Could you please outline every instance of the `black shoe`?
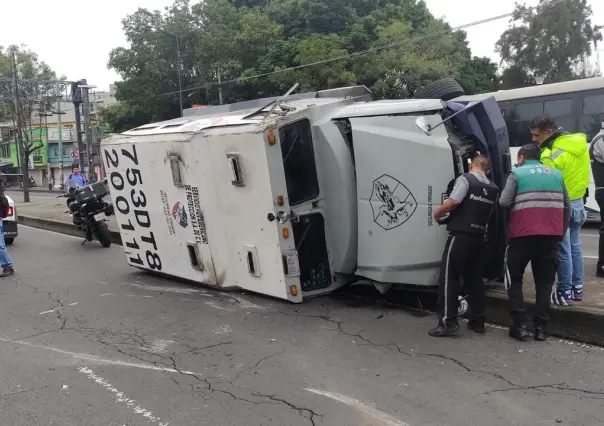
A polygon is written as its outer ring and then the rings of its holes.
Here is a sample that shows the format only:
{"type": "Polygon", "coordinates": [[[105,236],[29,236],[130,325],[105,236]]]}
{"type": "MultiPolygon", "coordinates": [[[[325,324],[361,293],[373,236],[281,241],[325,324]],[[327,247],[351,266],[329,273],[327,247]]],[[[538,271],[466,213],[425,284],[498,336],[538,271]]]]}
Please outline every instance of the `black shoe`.
{"type": "Polygon", "coordinates": [[[459,332],[460,328],[458,323],[450,324],[445,324],[439,323],[437,327],[430,330],[429,335],[433,337],[446,337],[455,336],[459,332]]]}
{"type": "Polygon", "coordinates": [[[526,341],[529,339],[530,335],[526,327],[527,326],[512,326],[509,330],[509,336],[517,340],[522,341],[526,341]]]}
{"type": "Polygon", "coordinates": [[[596,269],[596,277],[600,278],[604,278],[604,267],[598,265],[596,269]]]}
{"type": "Polygon", "coordinates": [[[547,340],[547,336],[543,327],[535,327],[534,334],[534,340],[537,341],[543,342],[547,340]]]}
{"type": "Polygon", "coordinates": [[[469,330],[470,330],[478,334],[485,334],[486,330],[484,321],[474,321],[470,320],[467,325],[469,330]]]}
{"type": "Polygon", "coordinates": [[[12,268],[4,268],[0,274],[0,277],[6,277],[11,276],[15,274],[15,272],[14,268],[10,267],[12,268]]]}

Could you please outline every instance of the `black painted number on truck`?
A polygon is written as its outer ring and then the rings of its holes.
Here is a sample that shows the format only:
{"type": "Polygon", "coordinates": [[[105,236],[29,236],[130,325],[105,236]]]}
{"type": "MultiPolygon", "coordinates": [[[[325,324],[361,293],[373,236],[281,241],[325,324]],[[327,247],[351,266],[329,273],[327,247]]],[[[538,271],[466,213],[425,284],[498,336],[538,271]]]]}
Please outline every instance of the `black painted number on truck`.
{"type": "Polygon", "coordinates": [[[132,239],[124,242],[129,259],[132,264],[142,266],[147,265],[151,270],[162,271],[162,262],[160,256],[157,252],[157,242],[154,234],[151,230],[151,219],[147,208],[148,202],[146,194],[140,187],[144,182],[139,167],[139,161],[135,145],[131,145],[131,151],[123,148],[119,151],[113,148],[104,150],[107,171],[109,175],[109,183],[113,189],[112,194],[118,194],[114,199],[114,207],[127,222],[119,224],[121,230],[126,231],[132,239]],[[125,162],[129,166],[123,175],[116,169],[125,162]]]}

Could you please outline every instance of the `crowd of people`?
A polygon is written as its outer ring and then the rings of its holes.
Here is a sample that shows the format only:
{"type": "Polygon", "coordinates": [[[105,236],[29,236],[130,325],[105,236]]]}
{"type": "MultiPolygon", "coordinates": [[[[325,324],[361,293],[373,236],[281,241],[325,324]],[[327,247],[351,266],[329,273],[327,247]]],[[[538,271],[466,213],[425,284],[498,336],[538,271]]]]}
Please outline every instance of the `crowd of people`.
{"type": "Polygon", "coordinates": [[[504,281],[509,299],[512,324],[509,330],[509,336],[522,341],[530,339],[523,293],[523,279],[526,268],[530,262],[535,284],[536,304],[533,320],[535,340],[544,342],[552,304],[566,307],[583,300],[584,267],[580,231],[586,220],[585,202],[592,169],[596,187],[596,199],[599,205],[602,219],[597,276],[604,277],[604,183],[604,128],[589,146],[585,133],[568,133],[550,117],[542,116],[534,119],[530,126],[533,143],[522,147],[518,153],[516,167],[511,171],[503,188],[498,188],[488,179],[489,163],[487,156],[477,155],[472,159],[469,172],[457,177],[447,200],[433,214],[439,224],[446,224],[449,235],[443,254],[439,285],[438,324],[428,333],[433,337],[455,336],[459,331],[458,312],[459,295],[462,282],[467,289],[470,309],[469,329],[478,333],[485,333],[485,289],[477,259],[485,247],[485,232],[492,213],[497,205],[509,211],[508,243],[505,254],[504,269],[504,281]]]}

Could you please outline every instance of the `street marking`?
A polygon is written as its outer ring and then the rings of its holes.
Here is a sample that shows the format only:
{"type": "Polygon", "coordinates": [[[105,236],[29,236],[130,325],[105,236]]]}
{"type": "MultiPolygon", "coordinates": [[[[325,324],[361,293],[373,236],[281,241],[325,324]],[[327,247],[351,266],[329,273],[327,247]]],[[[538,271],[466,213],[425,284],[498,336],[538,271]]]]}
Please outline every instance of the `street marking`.
{"type": "Polygon", "coordinates": [[[353,398],[341,394],[315,389],[311,389],[307,388],[306,391],[329,398],[353,407],[362,412],[372,417],[380,422],[380,424],[387,426],[409,426],[409,424],[401,421],[396,418],[378,410],[353,398]]]}
{"type": "Polygon", "coordinates": [[[77,370],[85,375],[90,379],[112,393],[114,395],[116,402],[125,404],[129,408],[136,414],[142,415],[149,422],[156,423],[160,426],[167,426],[170,424],[161,422],[161,418],[157,416],[150,411],[136,404],[136,400],[126,397],[124,393],[120,391],[101,377],[96,375],[91,369],[85,367],[81,367],[77,370]]]}
{"type": "Polygon", "coordinates": [[[68,305],[69,306],[74,306],[78,304],[80,302],[75,302],[68,305]]]}
{"type": "Polygon", "coordinates": [[[221,310],[231,312],[235,312],[235,310],[233,309],[231,309],[220,306],[213,302],[205,302],[205,304],[214,308],[218,310],[221,310]]]}
{"type": "Polygon", "coordinates": [[[220,334],[231,333],[232,331],[232,330],[231,326],[227,324],[228,325],[223,325],[219,327],[214,330],[214,334],[220,334]]]}
{"type": "MultiPolygon", "coordinates": [[[[27,228],[31,230],[39,231],[56,235],[59,235],[68,238],[72,239],[76,239],[80,241],[82,241],[83,237],[83,234],[80,238],[80,236],[75,236],[62,233],[34,227],[25,225],[20,223],[18,223],[19,228],[20,227],[27,228]]],[[[113,243],[111,246],[103,250],[119,247],[121,250],[122,246],[121,244],[113,243]]]]}
{"type": "Polygon", "coordinates": [[[110,295],[116,295],[113,293],[105,293],[99,296],[102,297],[110,295]]]}
{"type": "Polygon", "coordinates": [[[158,286],[134,283],[130,283],[130,285],[139,288],[146,290],[153,291],[165,292],[169,292],[181,294],[192,294],[199,293],[198,289],[183,287],[158,286]]]}
{"type": "Polygon", "coordinates": [[[124,367],[129,367],[171,373],[179,373],[187,375],[197,376],[201,377],[202,374],[189,371],[177,370],[172,368],[164,367],[148,364],[127,362],[102,358],[95,355],[68,351],[57,348],[28,342],[21,340],[12,340],[0,338],[0,342],[16,344],[48,351],[71,357],[79,360],[92,362],[103,365],[112,365],[124,367]]]}
{"type": "Polygon", "coordinates": [[[51,309],[53,310],[44,311],[39,313],[39,315],[44,315],[50,313],[52,313],[56,311],[56,309],[51,309]]]}
{"type": "Polygon", "coordinates": [[[601,236],[598,234],[580,234],[581,237],[589,237],[598,238],[601,236]]]}
{"type": "Polygon", "coordinates": [[[237,296],[229,295],[229,298],[235,301],[241,305],[241,307],[246,308],[265,309],[262,307],[237,296]]]}

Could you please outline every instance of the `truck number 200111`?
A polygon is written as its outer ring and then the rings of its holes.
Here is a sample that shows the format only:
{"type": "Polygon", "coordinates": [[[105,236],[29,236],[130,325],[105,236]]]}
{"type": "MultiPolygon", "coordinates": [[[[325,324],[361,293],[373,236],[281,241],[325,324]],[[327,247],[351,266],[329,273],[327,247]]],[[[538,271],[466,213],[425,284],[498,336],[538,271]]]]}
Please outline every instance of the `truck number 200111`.
{"type": "Polygon", "coordinates": [[[136,148],[133,144],[131,152],[126,149],[117,150],[113,149],[104,149],[106,168],[109,175],[109,182],[112,188],[112,197],[117,194],[113,201],[116,210],[127,217],[133,213],[136,224],[133,224],[131,217],[128,222],[119,224],[121,230],[126,231],[128,235],[132,237],[132,241],[123,241],[126,253],[129,257],[131,264],[141,266],[147,265],[151,270],[162,271],[162,262],[157,250],[157,244],[154,234],[151,230],[151,219],[147,207],[147,197],[139,186],[143,184],[141,173],[138,167],[139,163],[136,148]],[[123,162],[128,162],[124,177],[118,170],[118,166],[121,170],[125,169],[123,162]]]}

